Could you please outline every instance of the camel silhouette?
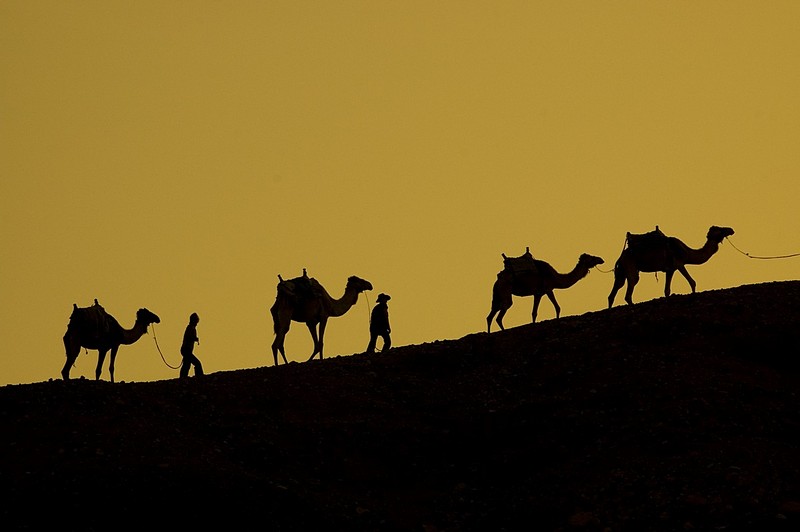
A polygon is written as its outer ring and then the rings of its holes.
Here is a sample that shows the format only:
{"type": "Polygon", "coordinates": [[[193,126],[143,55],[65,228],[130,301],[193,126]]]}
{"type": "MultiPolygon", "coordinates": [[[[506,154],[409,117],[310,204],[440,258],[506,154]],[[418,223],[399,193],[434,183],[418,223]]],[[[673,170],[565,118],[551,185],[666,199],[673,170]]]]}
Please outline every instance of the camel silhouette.
{"type": "Polygon", "coordinates": [[[137,310],[134,326],[130,329],[124,329],[113,316],[107,313],[95,298],[93,306],[80,308],[74,303],[73,308],[63,340],[66,352],[66,362],[61,373],[64,380],[69,380],[69,373],[82,348],[98,350],[98,361],[95,372],[96,380],[100,379],[102,365],[109,350],[111,351],[109,365],[110,381],[114,382],[115,359],[120,345],[129,345],[134,343],[147,332],[147,327],[152,323],[160,323],[160,318],[145,308],[137,310]]]}
{"type": "Polygon", "coordinates": [[[718,251],[719,245],[724,238],[735,233],[731,227],[710,226],[706,236],[706,241],[702,247],[697,249],[690,248],[676,237],[667,236],[656,226],[655,230],[649,233],[641,234],[626,233],[626,245],[615,264],[614,271],[614,282],[608,298],[608,308],[612,308],[617,292],[627,282],[625,301],[629,304],[633,304],[632,296],[635,287],[639,280],[639,272],[666,272],[664,297],[671,294],[671,281],[676,270],[689,282],[692,294],[696,292],[696,283],[684,266],[704,264],[718,251]]]}
{"type": "Polygon", "coordinates": [[[573,270],[567,273],[559,273],[547,262],[533,258],[527,249],[526,254],[521,257],[510,259],[503,255],[506,267],[497,274],[497,278],[493,286],[491,310],[486,319],[487,323],[487,332],[491,332],[491,326],[492,318],[497,314],[496,322],[502,331],[504,327],[502,320],[508,309],[512,306],[513,300],[512,296],[533,296],[532,323],[536,321],[539,306],[542,296],[546,295],[553,305],[556,313],[556,318],[560,317],[561,309],[555,297],[554,290],[569,288],[585,277],[591,268],[604,263],[602,258],[583,253],[573,270]],[[524,267],[525,261],[529,262],[529,267],[524,267]]]}
{"type": "Polygon", "coordinates": [[[309,329],[314,345],[309,361],[319,354],[319,358],[323,359],[324,335],[328,319],[344,315],[357,301],[360,293],[373,288],[370,282],[354,276],[348,278],[343,296],[339,299],[333,299],[316,279],[308,277],[304,268],[303,275],[297,278],[284,281],[279,274],[276,299],[270,310],[273,320],[275,338],[271,346],[275,365],[278,366],[278,352],[282,356],[284,363],[288,363],[285,355],[284,342],[292,321],[305,323],[309,329]]]}

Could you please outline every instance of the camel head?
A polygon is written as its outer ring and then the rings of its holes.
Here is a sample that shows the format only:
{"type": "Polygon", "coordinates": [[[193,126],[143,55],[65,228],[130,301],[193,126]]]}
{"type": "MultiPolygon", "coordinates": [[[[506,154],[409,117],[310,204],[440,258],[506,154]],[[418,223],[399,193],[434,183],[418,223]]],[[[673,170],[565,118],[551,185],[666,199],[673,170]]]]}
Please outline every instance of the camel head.
{"type": "Polygon", "coordinates": [[[358,293],[369,290],[371,290],[374,288],[370,282],[355,276],[348,277],[346,288],[354,290],[358,293]]]}
{"type": "Polygon", "coordinates": [[[136,317],[136,321],[142,323],[146,326],[148,326],[152,323],[160,323],[160,318],[156,315],[145,308],[142,308],[137,311],[136,317]]]}
{"type": "Polygon", "coordinates": [[[725,238],[734,234],[734,230],[732,228],[728,227],[711,226],[707,234],[707,239],[718,244],[725,238]]]}
{"type": "Polygon", "coordinates": [[[602,258],[584,253],[579,258],[578,265],[589,269],[601,264],[604,264],[604,260],[602,258]]]}

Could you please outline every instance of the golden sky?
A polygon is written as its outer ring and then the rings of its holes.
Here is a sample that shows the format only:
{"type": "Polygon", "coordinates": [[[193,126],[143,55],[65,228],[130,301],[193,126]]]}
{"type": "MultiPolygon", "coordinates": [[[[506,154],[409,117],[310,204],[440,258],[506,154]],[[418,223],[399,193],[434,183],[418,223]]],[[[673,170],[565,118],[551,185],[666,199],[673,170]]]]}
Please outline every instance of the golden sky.
{"type": "MultiPolygon", "coordinates": [[[[699,248],[710,225],[732,226],[736,233],[707,264],[688,267],[701,291],[800,277],[800,259],[751,260],[730,245],[757,257],[800,253],[797,200],[800,184],[800,2],[793,1],[285,1],[4,1],[0,3],[0,281],[2,285],[0,385],[59,379],[64,359],[62,340],[73,303],[88,307],[96,297],[126,328],[132,326],[137,308],[145,307],[162,317],[154,331],[169,364],[178,365],[181,336],[192,311],[200,314],[198,354],[208,373],[272,365],[270,310],[279,276],[294,278],[304,268],[338,298],[351,274],[370,280],[375,288],[346,314],[328,322],[326,357],[363,352],[368,342],[368,312],[379,292],[387,292],[395,346],[458,338],[485,330],[494,277],[502,267],[501,253],[520,255],[528,245],[535,256],[568,273],[583,252],[604,257],[606,264],[569,289],[555,292],[565,316],[605,310],[613,266],[628,232],[646,232],[655,226],[699,248]]],[[[133,345],[119,348],[116,380],[141,381],[177,378],[177,372],[163,364],[150,333],[133,345]]],[[[306,361],[313,347],[305,325],[293,322],[286,344],[289,360],[306,361]]],[[[634,296],[638,302],[662,296],[664,275],[643,274],[634,296]]],[[[530,322],[531,298],[517,298],[504,321],[509,328],[530,322]]],[[[97,354],[80,354],[71,376],[93,378],[97,354]]],[[[538,319],[553,319],[552,305],[544,300],[538,319]]],[[[686,294],[687,281],[676,275],[672,291],[686,294]]]]}

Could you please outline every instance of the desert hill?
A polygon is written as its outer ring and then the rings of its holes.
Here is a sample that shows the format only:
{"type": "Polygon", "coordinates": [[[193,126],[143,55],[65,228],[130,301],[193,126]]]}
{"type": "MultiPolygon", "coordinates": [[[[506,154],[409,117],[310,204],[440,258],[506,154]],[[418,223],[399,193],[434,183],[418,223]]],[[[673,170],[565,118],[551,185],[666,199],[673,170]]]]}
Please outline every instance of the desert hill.
{"type": "Polygon", "coordinates": [[[5,530],[105,530],[171,526],[238,530],[459,531],[542,530],[676,531],[683,530],[800,530],[800,281],[785,281],[675,296],[458,339],[400,347],[372,356],[361,354],[283,366],[214,373],[198,379],[115,384],[85,380],[54,381],[0,387],[0,525],[5,530]]]}

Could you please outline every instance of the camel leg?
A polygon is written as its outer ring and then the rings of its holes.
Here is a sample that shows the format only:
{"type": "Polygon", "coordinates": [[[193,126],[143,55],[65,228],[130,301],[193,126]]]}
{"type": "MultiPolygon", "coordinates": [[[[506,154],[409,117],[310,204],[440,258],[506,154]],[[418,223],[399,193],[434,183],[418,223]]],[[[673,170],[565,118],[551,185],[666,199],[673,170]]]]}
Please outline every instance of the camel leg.
{"type": "Polygon", "coordinates": [[[102,365],[105,359],[107,351],[106,349],[98,349],[98,362],[96,368],[96,380],[100,379],[102,365]]]}
{"type": "Polygon", "coordinates": [[[612,307],[617,293],[622,287],[625,283],[625,277],[623,273],[615,267],[614,274],[614,281],[611,292],[608,297],[608,308],[612,307]]]}
{"type": "Polygon", "coordinates": [[[278,364],[278,356],[277,358],[279,348],[278,344],[279,340],[277,336],[277,334],[271,345],[271,350],[273,355],[274,361],[274,365],[277,366],[278,364]]]}
{"type": "Polygon", "coordinates": [[[508,309],[506,308],[502,308],[499,312],[496,319],[496,322],[501,330],[504,330],[503,319],[508,309]]]}
{"type": "Polygon", "coordinates": [[[668,297],[671,293],[671,284],[674,273],[674,270],[670,270],[665,272],[665,286],[664,293],[665,297],[668,297]]]}
{"type": "Polygon", "coordinates": [[[491,320],[497,312],[497,317],[496,322],[502,331],[504,328],[502,321],[504,316],[513,303],[513,299],[510,287],[508,289],[497,280],[493,286],[491,310],[487,318],[487,332],[490,332],[491,326],[491,320]]]}
{"type": "Polygon", "coordinates": [[[324,343],[324,335],[327,323],[327,319],[323,319],[319,325],[319,337],[318,348],[321,361],[324,357],[323,353],[324,343]]]}
{"type": "Polygon", "coordinates": [[[272,343],[271,348],[274,360],[274,365],[277,366],[279,362],[278,353],[280,353],[283,359],[285,364],[288,364],[285,354],[284,344],[286,335],[288,331],[288,327],[280,326],[275,326],[275,338],[272,343]]]}
{"type": "Polygon", "coordinates": [[[491,324],[492,320],[497,312],[497,309],[493,308],[492,308],[490,312],[487,316],[486,318],[487,326],[487,333],[491,333],[491,324]]]}
{"type": "Polygon", "coordinates": [[[497,306],[493,305],[491,310],[486,319],[487,323],[487,332],[491,332],[491,323],[493,318],[497,315],[497,323],[501,330],[504,328],[502,322],[502,320],[508,309],[508,307],[504,306],[497,306]]]}
{"type": "Polygon", "coordinates": [[[115,383],[114,376],[115,364],[115,360],[118,350],[119,346],[116,346],[111,349],[109,364],[110,381],[115,383]]]}
{"type": "Polygon", "coordinates": [[[545,294],[549,297],[548,298],[551,302],[555,310],[556,318],[559,318],[561,309],[555,298],[554,292],[550,291],[545,294]]]}
{"type": "MultiPolygon", "coordinates": [[[[285,353],[284,345],[282,343],[278,348],[278,352],[279,352],[284,361],[284,364],[288,364],[288,362],[286,358],[285,353]]],[[[278,361],[277,352],[273,351],[274,361],[275,366],[277,366],[279,362],[278,361]]]]}
{"type": "Polygon", "coordinates": [[[285,350],[284,346],[285,338],[290,328],[291,320],[291,313],[280,313],[277,308],[274,307],[270,309],[273,319],[275,338],[271,346],[275,366],[278,366],[278,353],[280,353],[283,359],[285,364],[288,364],[285,354],[285,350]]]}
{"type": "Polygon", "coordinates": [[[678,271],[682,274],[689,284],[691,289],[691,293],[695,293],[696,289],[696,283],[692,277],[689,274],[685,267],[686,266],[680,266],[679,268],[678,266],[678,271]]]}
{"type": "Polygon", "coordinates": [[[491,322],[497,312],[500,308],[496,301],[497,297],[496,293],[497,291],[496,282],[494,287],[493,285],[493,291],[491,308],[489,313],[486,318],[487,326],[487,333],[491,333],[491,322]]]}
{"type": "Polygon", "coordinates": [[[284,343],[286,331],[276,333],[276,337],[271,346],[272,351],[274,360],[274,365],[277,366],[279,362],[278,353],[280,353],[284,361],[284,364],[288,364],[285,354],[284,343]]]}
{"type": "Polygon", "coordinates": [[[67,355],[65,364],[61,372],[62,378],[65,380],[69,380],[69,375],[71,367],[73,366],[77,356],[71,356],[67,355]]]}
{"type": "Polygon", "coordinates": [[[313,344],[313,351],[308,361],[310,361],[314,359],[317,354],[322,352],[319,346],[319,341],[316,328],[316,324],[308,323],[307,322],[307,326],[312,338],[313,344]]]}
{"type": "Polygon", "coordinates": [[[538,295],[534,295],[534,299],[532,311],[532,323],[535,323],[536,319],[538,315],[538,310],[541,300],[541,295],[536,294],[538,295]]]}
{"type": "Polygon", "coordinates": [[[69,338],[66,334],[63,339],[66,353],[66,362],[61,372],[62,378],[65,380],[69,380],[69,373],[77,358],[80,352],[80,345],[73,346],[69,338]]]}
{"type": "Polygon", "coordinates": [[[282,348],[282,344],[284,337],[284,335],[280,333],[276,333],[275,337],[271,345],[271,350],[273,355],[274,361],[274,365],[277,366],[278,364],[278,351],[282,348]]]}
{"type": "Polygon", "coordinates": [[[625,301],[630,305],[633,305],[632,295],[635,287],[639,280],[639,272],[635,271],[628,277],[627,281],[627,285],[625,297],[625,301]]]}

